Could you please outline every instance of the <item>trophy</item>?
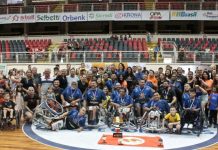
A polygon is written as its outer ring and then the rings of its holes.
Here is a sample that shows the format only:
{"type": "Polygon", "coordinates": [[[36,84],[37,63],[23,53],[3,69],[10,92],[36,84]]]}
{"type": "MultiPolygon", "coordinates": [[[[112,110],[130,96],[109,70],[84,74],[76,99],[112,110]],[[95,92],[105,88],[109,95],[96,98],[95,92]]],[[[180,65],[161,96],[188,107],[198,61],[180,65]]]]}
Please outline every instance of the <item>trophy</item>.
{"type": "Polygon", "coordinates": [[[113,137],[118,138],[122,138],[122,133],[120,129],[120,125],[123,124],[123,118],[122,118],[118,116],[113,119],[113,123],[115,127],[115,133],[113,133],[113,137]]]}

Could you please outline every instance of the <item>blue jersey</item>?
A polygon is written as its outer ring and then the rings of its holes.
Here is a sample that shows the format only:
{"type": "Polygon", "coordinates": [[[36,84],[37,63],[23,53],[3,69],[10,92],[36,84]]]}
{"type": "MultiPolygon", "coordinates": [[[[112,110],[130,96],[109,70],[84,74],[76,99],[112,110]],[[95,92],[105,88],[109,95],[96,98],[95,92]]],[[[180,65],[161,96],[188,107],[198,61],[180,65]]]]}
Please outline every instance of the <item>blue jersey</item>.
{"type": "Polygon", "coordinates": [[[188,92],[184,92],[186,93],[183,93],[182,98],[182,102],[183,104],[190,99],[190,96],[188,92]]]}
{"type": "Polygon", "coordinates": [[[119,94],[118,98],[117,96],[113,102],[118,104],[122,106],[127,106],[134,103],[133,102],[133,101],[131,97],[132,96],[126,95],[123,97],[122,98],[119,94]]]}
{"type": "Polygon", "coordinates": [[[131,95],[133,99],[134,99],[136,103],[140,103],[144,102],[143,103],[149,100],[153,95],[152,89],[148,86],[144,86],[142,89],[140,86],[139,86],[135,87],[135,88],[132,93],[132,95],[131,95]],[[145,98],[143,99],[140,97],[141,93],[142,95],[143,93],[145,98]]]}
{"type": "Polygon", "coordinates": [[[161,100],[156,101],[158,100],[151,100],[146,104],[142,107],[148,107],[149,108],[154,107],[158,108],[158,110],[162,111],[160,112],[164,112],[168,113],[170,108],[169,107],[169,106],[166,100],[160,99],[161,100]]]}
{"type": "Polygon", "coordinates": [[[73,89],[71,88],[73,87],[69,86],[66,88],[65,89],[62,93],[62,95],[63,95],[65,100],[69,102],[72,102],[70,101],[74,100],[81,98],[80,99],[82,98],[82,94],[80,90],[81,89],[75,88],[77,89],[73,89]]]}
{"type": "Polygon", "coordinates": [[[140,80],[143,79],[143,75],[145,75],[141,72],[139,72],[135,74],[136,80],[140,80]]]}
{"type": "Polygon", "coordinates": [[[113,90],[111,96],[112,101],[116,99],[115,98],[119,96],[119,91],[117,90],[113,90]]]}
{"type": "Polygon", "coordinates": [[[209,109],[212,110],[216,110],[218,107],[218,94],[212,93],[214,94],[210,94],[209,105],[209,109]]]}
{"type": "Polygon", "coordinates": [[[78,110],[74,109],[73,109],[68,113],[67,119],[68,117],[69,121],[79,126],[80,127],[84,127],[85,125],[86,120],[85,116],[80,116],[78,110]]]}
{"type": "Polygon", "coordinates": [[[196,109],[200,108],[201,104],[200,106],[200,99],[198,98],[194,98],[192,101],[191,98],[188,99],[188,100],[183,103],[183,108],[188,108],[192,109],[192,108],[196,109]]]}
{"type": "Polygon", "coordinates": [[[117,76],[121,76],[119,75],[125,76],[126,72],[125,70],[118,70],[115,72],[117,76]]]}
{"type": "Polygon", "coordinates": [[[106,96],[104,92],[100,89],[96,88],[97,89],[89,89],[85,95],[85,100],[90,104],[94,103],[93,104],[99,103],[98,104],[102,102],[104,100],[106,100],[106,96]]]}
{"type": "Polygon", "coordinates": [[[154,86],[152,82],[148,81],[145,83],[145,86],[150,86],[148,87],[154,88],[154,86]]]}
{"type": "Polygon", "coordinates": [[[180,90],[181,91],[183,91],[183,88],[181,82],[177,81],[170,81],[171,86],[180,90]]]}
{"type": "Polygon", "coordinates": [[[106,85],[108,89],[111,90],[112,90],[112,89],[116,84],[117,83],[119,82],[115,80],[116,81],[108,80],[107,80],[105,84],[105,87],[106,85]]]}

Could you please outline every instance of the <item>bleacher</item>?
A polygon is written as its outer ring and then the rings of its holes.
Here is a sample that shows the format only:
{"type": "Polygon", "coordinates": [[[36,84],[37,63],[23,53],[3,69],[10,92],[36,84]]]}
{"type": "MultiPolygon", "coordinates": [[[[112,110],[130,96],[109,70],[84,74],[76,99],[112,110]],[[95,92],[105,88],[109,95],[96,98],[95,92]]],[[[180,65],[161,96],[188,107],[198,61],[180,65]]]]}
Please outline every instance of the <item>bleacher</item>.
{"type": "Polygon", "coordinates": [[[120,56],[123,59],[133,59],[137,60],[138,56],[138,54],[134,52],[141,52],[141,57],[147,61],[149,60],[149,53],[147,43],[145,38],[136,38],[125,40],[116,40],[109,38],[80,38],[82,39],[78,38],[76,39],[64,39],[64,42],[68,44],[68,45],[75,44],[80,45],[80,47],[71,49],[72,51],[71,56],[71,60],[80,59],[83,57],[83,52],[80,51],[85,51],[89,53],[87,53],[87,57],[88,61],[90,59],[94,60],[95,58],[100,59],[101,59],[102,55],[102,51],[104,56],[107,60],[115,61],[119,60],[120,56]],[[121,56],[121,53],[118,52],[123,52],[121,56]]]}
{"type": "Polygon", "coordinates": [[[2,58],[4,62],[16,62],[16,57],[20,57],[18,58],[22,63],[22,61],[31,62],[31,58],[30,58],[32,54],[31,52],[44,53],[48,48],[51,44],[51,39],[44,39],[46,40],[40,39],[32,40],[0,40],[0,53],[2,54],[2,58]]]}

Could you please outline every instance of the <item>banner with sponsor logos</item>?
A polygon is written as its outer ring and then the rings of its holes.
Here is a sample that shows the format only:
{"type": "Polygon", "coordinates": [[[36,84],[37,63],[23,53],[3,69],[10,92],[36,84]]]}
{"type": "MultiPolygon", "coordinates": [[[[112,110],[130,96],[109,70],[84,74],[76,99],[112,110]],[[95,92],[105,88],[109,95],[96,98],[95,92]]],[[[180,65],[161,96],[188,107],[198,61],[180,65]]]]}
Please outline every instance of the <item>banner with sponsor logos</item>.
{"type": "Polygon", "coordinates": [[[107,21],[114,20],[114,12],[112,11],[97,11],[95,12],[88,12],[88,21],[107,21]]]}
{"type": "Polygon", "coordinates": [[[75,22],[88,21],[87,14],[87,12],[74,12],[70,13],[62,13],[61,18],[61,22],[75,22]]]}
{"type": "Polygon", "coordinates": [[[60,22],[61,20],[61,13],[38,13],[40,14],[35,14],[36,18],[35,16],[35,22],[60,22]]]}
{"type": "Polygon", "coordinates": [[[202,17],[201,19],[204,20],[218,20],[218,11],[201,11],[202,17]]]}
{"type": "Polygon", "coordinates": [[[7,24],[11,23],[10,19],[11,21],[10,17],[12,16],[8,15],[0,15],[0,24],[7,24]]]}
{"type": "Polygon", "coordinates": [[[202,20],[202,15],[200,11],[171,11],[170,14],[170,20],[202,20]]]}
{"type": "Polygon", "coordinates": [[[10,23],[34,23],[35,21],[35,14],[13,14],[8,16],[11,16],[9,17],[10,19],[10,23]]]}
{"type": "Polygon", "coordinates": [[[151,20],[149,21],[156,20],[154,21],[163,20],[169,20],[169,11],[142,11],[142,20],[151,20]]]}
{"type": "Polygon", "coordinates": [[[141,11],[115,11],[114,14],[114,19],[115,21],[119,21],[134,20],[142,20],[142,15],[141,11]]]}
{"type": "Polygon", "coordinates": [[[79,12],[57,13],[47,13],[25,14],[14,14],[0,15],[0,24],[22,23],[46,22],[72,22],[93,21],[127,21],[134,20],[143,21],[150,20],[148,21],[175,20],[218,20],[218,11],[211,11],[207,10],[201,11],[197,10],[197,11],[192,10],[188,11],[155,11],[151,10],[153,11],[107,11],[85,12],[79,12]]]}

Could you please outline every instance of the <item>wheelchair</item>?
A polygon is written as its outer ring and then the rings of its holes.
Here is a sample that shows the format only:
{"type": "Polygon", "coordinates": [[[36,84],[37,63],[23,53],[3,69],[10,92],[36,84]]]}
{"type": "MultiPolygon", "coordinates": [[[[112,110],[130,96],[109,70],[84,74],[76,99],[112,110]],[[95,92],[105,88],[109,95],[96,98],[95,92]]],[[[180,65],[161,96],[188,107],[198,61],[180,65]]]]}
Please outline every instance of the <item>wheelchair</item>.
{"type": "Polygon", "coordinates": [[[116,130],[114,129],[118,127],[123,131],[132,132],[136,132],[138,130],[138,126],[137,119],[135,115],[135,112],[133,107],[129,108],[123,107],[121,107],[117,110],[113,109],[113,111],[107,114],[108,126],[112,130],[116,130]]]}
{"type": "Polygon", "coordinates": [[[140,122],[140,126],[139,128],[140,132],[144,132],[159,133],[164,133],[166,132],[166,128],[164,128],[164,123],[163,119],[165,114],[160,111],[154,108],[150,110],[145,112],[142,117],[140,122]]]}
{"type": "Polygon", "coordinates": [[[193,117],[193,121],[190,123],[191,122],[186,120],[188,119],[184,118],[188,115],[190,116],[191,115],[186,113],[188,112],[185,110],[183,110],[181,117],[181,134],[185,132],[186,130],[189,134],[190,132],[196,134],[198,136],[200,136],[201,132],[202,134],[203,129],[204,119],[202,109],[200,109],[197,113],[196,111],[196,115],[194,119],[193,117]],[[193,124],[193,127],[191,128],[185,128],[184,126],[185,124],[193,124]]]}
{"type": "Polygon", "coordinates": [[[0,129],[3,130],[15,130],[15,129],[20,127],[20,121],[19,116],[20,116],[18,111],[13,110],[15,111],[13,113],[13,117],[11,120],[10,115],[10,114],[11,113],[7,112],[6,117],[7,118],[3,119],[3,109],[4,108],[0,107],[0,129]]]}
{"type": "Polygon", "coordinates": [[[95,105],[97,106],[88,106],[88,110],[87,119],[88,117],[86,124],[86,128],[90,128],[93,129],[97,128],[98,129],[102,128],[106,128],[107,122],[107,109],[103,109],[102,107],[95,105]],[[90,119],[92,118],[94,114],[93,109],[96,109],[96,115],[95,113],[96,118],[94,120],[90,119]]]}
{"type": "Polygon", "coordinates": [[[51,99],[46,99],[48,100],[42,101],[42,102],[35,110],[33,115],[33,119],[32,121],[33,125],[35,125],[37,129],[51,129],[51,125],[52,121],[56,119],[64,112],[63,108],[61,104],[55,100],[51,99]]]}

